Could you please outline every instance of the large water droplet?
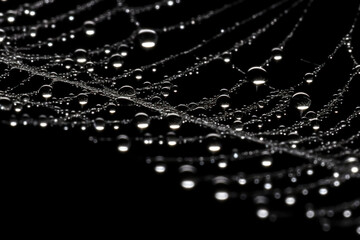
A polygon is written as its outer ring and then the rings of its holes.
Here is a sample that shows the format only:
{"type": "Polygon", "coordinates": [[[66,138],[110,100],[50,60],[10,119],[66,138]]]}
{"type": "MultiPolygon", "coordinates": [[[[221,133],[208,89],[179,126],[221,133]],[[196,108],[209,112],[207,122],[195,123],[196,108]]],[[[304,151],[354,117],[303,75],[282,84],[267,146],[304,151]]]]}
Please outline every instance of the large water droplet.
{"type": "Polygon", "coordinates": [[[99,132],[104,130],[105,128],[106,123],[104,119],[102,118],[96,118],[94,122],[94,126],[97,132],[98,130],[99,132]]]}
{"type": "Polygon", "coordinates": [[[212,133],[213,134],[209,134],[206,136],[207,146],[209,151],[213,153],[219,152],[221,149],[221,145],[220,136],[218,134],[212,133]]]}
{"type": "Polygon", "coordinates": [[[0,43],[1,43],[5,40],[6,36],[6,32],[2,29],[0,29],[0,43]]]}
{"type": "Polygon", "coordinates": [[[282,60],[283,56],[283,50],[280,48],[275,48],[273,49],[272,50],[272,59],[276,62],[278,62],[282,60]]]}
{"type": "Polygon", "coordinates": [[[82,93],[80,94],[79,94],[77,98],[80,105],[83,106],[87,104],[88,102],[88,95],[83,93],[82,93]]]}
{"type": "Polygon", "coordinates": [[[169,114],[167,117],[169,125],[169,127],[170,129],[175,130],[179,129],[182,123],[182,118],[177,114],[176,113],[171,113],[173,114],[169,114]]]}
{"type": "Polygon", "coordinates": [[[0,110],[3,111],[10,111],[12,107],[13,103],[12,102],[9,98],[5,97],[0,97],[0,110]]]}
{"type": "Polygon", "coordinates": [[[37,31],[38,31],[37,27],[31,27],[29,31],[29,33],[30,37],[35,38],[37,35],[37,31]]]}
{"type": "Polygon", "coordinates": [[[128,136],[124,135],[119,135],[117,138],[118,147],[118,151],[124,153],[129,151],[130,147],[131,143],[130,145],[130,138],[129,140],[128,136]]]}
{"type": "Polygon", "coordinates": [[[52,97],[52,93],[53,89],[51,85],[43,85],[39,90],[39,94],[46,100],[52,97]]]}
{"type": "Polygon", "coordinates": [[[136,95],[136,91],[135,90],[132,86],[128,85],[124,85],[126,86],[123,86],[120,88],[118,93],[121,95],[126,96],[134,96],[136,95]]]}
{"type": "Polygon", "coordinates": [[[75,59],[78,64],[85,64],[87,61],[87,54],[86,50],[82,49],[77,49],[74,54],[75,59]]]}
{"type": "Polygon", "coordinates": [[[229,95],[227,94],[224,94],[220,95],[217,99],[217,103],[221,108],[226,109],[230,107],[230,100],[231,100],[229,95]]]}
{"type": "Polygon", "coordinates": [[[110,57],[109,62],[110,66],[111,66],[116,69],[118,69],[122,67],[124,62],[123,63],[123,59],[120,54],[114,54],[110,57]]]}
{"type": "Polygon", "coordinates": [[[298,111],[303,111],[307,110],[310,106],[311,104],[311,100],[309,95],[303,92],[298,92],[292,96],[292,102],[296,109],[300,110],[298,111]]]}
{"type": "Polygon", "coordinates": [[[257,86],[262,85],[266,83],[268,79],[268,75],[266,70],[264,68],[260,67],[253,67],[249,69],[247,73],[247,79],[257,86]]]}
{"type": "Polygon", "coordinates": [[[144,129],[148,128],[150,123],[150,119],[148,115],[145,113],[138,113],[137,115],[136,113],[134,120],[136,124],[136,126],[140,129],[144,129]]]}
{"type": "Polygon", "coordinates": [[[157,43],[158,39],[158,35],[157,34],[154,30],[148,29],[140,29],[137,36],[139,42],[140,42],[141,47],[142,47],[145,49],[150,49],[155,47],[157,43]]]}
{"type": "Polygon", "coordinates": [[[84,30],[86,35],[89,36],[93,36],[95,34],[96,26],[95,28],[95,23],[92,21],[86,21],[84,24],[84,30]]]}

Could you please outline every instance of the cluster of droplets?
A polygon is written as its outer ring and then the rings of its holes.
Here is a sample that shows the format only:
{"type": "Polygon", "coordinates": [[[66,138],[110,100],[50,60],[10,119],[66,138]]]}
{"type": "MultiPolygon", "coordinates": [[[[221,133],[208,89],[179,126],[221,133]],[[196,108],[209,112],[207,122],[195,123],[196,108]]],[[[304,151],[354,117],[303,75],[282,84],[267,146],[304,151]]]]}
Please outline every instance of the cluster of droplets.
{"type": "MultiPolygon", "coordinates": [[[[0,82],[16,77],[22,82],[16,86],[10,85],[0,90],[0,111],[5,118],[1,120],[13,127],[21,125],[33,125],[41,127],[60,126],[65,130],[77,128],[88,132],[92,142],[107,141],[114,143],[121,154],[132,152],[145,157],[147,162],[159,174],[167,174],[169,164],[177,166],[181,187],[186,190],[194,189],[201,183],[213,185],[215,199],[221,202],[236,199],[251,201],[259,218],[276,221],[278,211],[286,211],[314,195],[321,199],[327,197],[333,191],[360,178],[359,148],[360,134],[358,129],[349,138],[334,137],[351,128],[360,117],[360,107],[355,108],[351,115],[337,123],[336,127],[328,128],[322,123],[338,112],[346,96],[350,91],[349,85],[360,75],[360,68],[353,54],[351,37],[357,22],[352,25],[351,29],[324,63],[305,73],[298,84],[286,89],[278,89],[272,86],[271,72],[267,69],[283,61],[287,44],[296,34],[313,2],[312,0],[280,1],[226,28],[221,28],[219,33],[189,49],[149,64],[132,68],[126,66],[133,51],[151,55],[161,43],[162,36],[172,31],[182,31],[195,26],[199,26],[233,8],[240,6],[244,1],[238,0],[174,25],[156,28],[143,28],[137,16],[144,13],[155,12],[181,5],[182,1],[178,0],[161,1],[140,7],[132,7],[124,1],[113,1],[114,8],[82,23],[80,27],[67,30],[58,36],[27,43],[23,39],[40,39],[39,30],[54,29],[63,21],[76,22],[86,11],[94,8],[99,4],[105,4],[105,0],[93,0],[78,6],[73,10],[49,19],[36,19],[46,5],[53,4],[55,0],[44,0],[29,4],[25,4],[0,14],[0,61],[1,65],[0,82]],[[220,60],[230,71],[234,71],[241,77],[231,88],[220,88],[216,94],[198,101],[175,104],[170,99],[179,93],[183,79],[200,76],[206,67],[220,60]],[[344,46],[350,55],[354,66],[349,78],[328,104],[318,111],[312,110],[313,98],[306,92],[327,64],[344,46]],[[35,49],[52,48],[59,42],[69,43],[83,34],[89,42],[98,35],[99,25],[110,20],[118,14],[125,14],[134,30],[127,38],[111,44],[102,45],[95,49],[78,48],[69,53],[46,54],[36,53],[35,49]],[[268,58],[245,71],[233,61],[242,49],[252,45],[296,9],[302,10],[293,27],[278,45],[269,50],[268,58]],[[211,43],[239,30],[244,25],[268,15],[273,16],[272,20],[226,49],[187,61],[185,70],[181,67],[173,74],[160,74],[163,69],[197,53],[211,43]],[[251,103],[245,103],[240,107],[233,102],[248,85],[255,87],[255,95],[268,90],[267,95],[251,103]],[[28,16],[37,20],[28,25],[16,26],[16,22],[28,16]],[[150,149],[159,149],[160,154],[149,156],[145,150],[137,153],[137,149],[150,149]],[[273,200],[283,202],[284,209],[271,209],[273,200]],[[28,114],[33,109],[39,109],[44,112],[36,117],[28,114]],[[161,148],[165,152],[174,151],[178,156],[161,154],[161,148]],[[151,125],[161,125],[161,134],[151,125]],[[23,92],[24,87],[29,87],[32,91],[23,92]],[[294,160],[289,164],[283,158],[294,160]],[[151,81],[149,74],[157,79],[151,81]]],[[[306,205],[304,216],[309,219],[318,219],[324,231],[330,231],[333,222],[355,228],[355,232],[360,236],[360,228],[358,219],[360,200],[351,201],[325,208],[311,204],[306,205]]]]}

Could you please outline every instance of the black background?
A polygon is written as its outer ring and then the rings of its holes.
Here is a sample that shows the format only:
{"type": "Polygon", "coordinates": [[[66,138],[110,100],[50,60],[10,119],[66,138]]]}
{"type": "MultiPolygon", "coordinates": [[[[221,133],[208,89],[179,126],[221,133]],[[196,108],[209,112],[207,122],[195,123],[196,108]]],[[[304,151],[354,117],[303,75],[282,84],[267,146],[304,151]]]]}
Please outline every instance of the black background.
{"type": "MultiPolygon", "coordinates": [[[[0,131],[2,191],[1,195],[2,203],[1,214],[14,239],[19,234],[47,237],[57,235],[67,237],[100,236],[111,235],[117,238],[130,234],[130,239],[141,236],[165,238],[184,237],[203,237],[216,236],[226,238],[240,238],[245,239],[265,237],[275,237],[279,239],[287,239],[291,237],[326,237],[330,236],[343,237],[348,233],[340,230],[324,234],[318,224],[297,219],[278,220],[275,224],[256,219],[254,209],[243,205],[238,200],[220,204],[213,199],[210,189],[196,189],[192,192],[183,191],[180,187],[177,175],[170,172],[162,176],[156,175],[135,150],[127,155],[120,155],[113,144],[92,144],[87,140],[88,136],[78,131],[65,131],[58,129],[42,129],[31,127],[21,127],[11,128],[1,125],[0,131]]],[[[315,63],[321,63],[348,30],[356,11],[358,1],[330,1],[318,0],[315,4],[308,18],[289,46],[289,66],[284,66],[279,73],[284,78],[292,78],[286,82],[290,84],[297,78],[292,74],[300,76],[314,66],[298,60],[303,59],[315,63]]],[[[157,58],[184,49],[213,31],[217,25],[221,26],[222,22],[231,21],[231,17],[249,14],[268,1],[249,1],[247,8],[241,9],[238,14],[229,15],[229,19],[218,18],[190,38],[185,34],[181,44],[175,44],[177,35],[160,38],[157,58]]],[[[325,83],[330,93],[332,87],[337,87],[336,79],[346,79],[346,73],[351,67],[345,57],[336,61],[336,71],[329,71],[321,78],[321,82],[312,89],[316,110],[327,98],[329,93],[323,92],[325,83]]],[[[275,45],[277,31],[268,35],[253,49],[248,50],[238,60],[245,69],[261,62],[269,52],[261,51],[275,45]]],[[[144,16],[144,27],[162,26],[182,18],[179,10],[177,14],[151,16],[151,21],[144,16]]],[[[197,4],[191,1],[194,11],[202,12],[213,7],[209,1],[199,0],[197,4]]],[[[219,88],[218,83],[212,80],[207,93],[219,88]]],[[[194,84],[193,89],[203,88],[203,84],[194,84]]],[[[147,56],[142,61],[152,61],[153,56],[147,56]]],[[[189,88],[186,97],[193,97],[189,88]]],[[[101,31],[113,30],[113,25],[101,31]]],[[[353,105],[359,104],[354,95],[353,105]]],[[[220,43],[215,43],[215,47],[221,48],[220,43]]],[[[104,38],[95,43],[100,45],[104,38]]],[[[294,22],[288,21],[289,28],[294,22]]],[[[253,30],[253,26],[249,25],[248,29],[253,30]]]]}

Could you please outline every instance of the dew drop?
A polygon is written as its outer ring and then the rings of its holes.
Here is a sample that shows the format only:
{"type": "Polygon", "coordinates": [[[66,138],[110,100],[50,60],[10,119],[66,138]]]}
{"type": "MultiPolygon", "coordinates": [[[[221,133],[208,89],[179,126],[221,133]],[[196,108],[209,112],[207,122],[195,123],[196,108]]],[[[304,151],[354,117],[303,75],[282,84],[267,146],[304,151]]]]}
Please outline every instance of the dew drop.
{"type": "Polygon", "coordinates": [[[63,64],[66,70],[69,70],[73,68],[74,64],[74,63],[73,59],[69,58],[65,58],[67,59],[64,59],[63,64]]]}
{"type": "Polygon", "coordinates": [[[300,111],[304,111],[308,109],[309,108],[311,104],[311,100],[309,95],[303,92],[298,92],[292,96],[292,100],[294,107],[300,111]]]}
{"type": "Polygon", "coordinates": [[[85,64],[87,61],[87,54],[86,50],[82,49],[77,49],[74,54],[75,59],[78,64],[85,64]]]}
{"type": "Polygon", "coordinates": [[[0,110],[3,111],[10,111],[12,107],[13,103],[12,102],[9,98],[5,97],[0,97],[0,110]]]}
{"type": "Polygon", "coordinates": [[[191,179],[185,179],[181,181],[181,186],[185,189],[193,189],[195,186],[195,181],[191,179]]]}
{"type": "Polygon", "coordinates": [[[80,94],[79,94],[77,98],[80,105],[83,106],[87,104],[88,102],[88,95],[83,93],[82,93],[80,94]]]}
{"type": "Polygon", "coordinates": [[[182,119],[178,114],[174,113],[167,115],[168,124],[169,122],[169,127],[171,130],[175,130],[179,129],[182,123],[182,119]]]}
{"type": "Polygon", "coordinates": [[[269,211],[267,209],[263,208],[259,209],[257,211],[257,216],[262,219],[264,219],[268,217],[269,215],[269,211]]]}
{"type": "Polygon", "coordinates": [[[95,28],[95,23],[92,21],[86,21],[84,24],[84,30],[86,35],[89,36],[93,36],[95,34],[96,26],[95,28]]]}
{"type": "Polygon", "coordinates": [[[226,109],[230,107],[230,100],[231,100],[229,95],[225,94],[220,95],[217,99],[217,103],[222,109],[226,109]]]}
{"type": "Polygon", "coordinates": [[[117,137],[117,141],[118,147],[117,147],[119,152],[124,153],[129,151],[131,143],[130,144],[130,140],[128,136],[124,135],[120,135],[117,137]]]}
{"type": "Polygon", "coordinates": [[[0,43],[1,43],[5,40],[6,36],[6,32],[2,29],[0,29],[0,43]]]}
{"type": "Polygon", "coordinates": [[[222,54],[222,58],[225,63],[230,63],[231,61],[231,53],[227,52],[226,52],[222,54]]]}
{"type": "Polygon", "coordinates": [[[129,52],[129,48],[130,49],[128,45],[124,44],[121,44],[118,49],[119,54],[123,57],[124,57],[128,56],[129,52]]]}
{"type": "Polygon", "coordinates": [[[116,104],[112,103],[109,103],[107,108],[110,114],[115,114],[117,109],[117,108],[116,104]]]}
{"type": "Polygon", "coordinates": [[[120,54],[114,54],[110,57],[109,62],[110,66],[111,66],[116,69],[118,69],[122,67],[124,62],[123,63],[123,59],[120,54]]]}
{"type": "Polygon", "coordinates": [[[15,11],[11,10],[9,10],[8,12],[7,10],[6,17],[7,21],[10,23],[11,23],[15,22],[17,13],[15,11]]]}
{"type": "Polygon", "coordinates": [[[253,84],[257,86],[262,85],[266,83],[268,79],[268,75],[266,70],[264,68],[260,67],[253,67],[249,69],[247,73],[247,79],[253,83],[253,84]]]}
{"type": "Polygon", "coordinates": [[[220,136],[218,134],[212,133],[213,134],[208,134],[206,137],[207,145],[208,149],[211,153],[215,153],[220,151],[221,149],[221,145],[220,136]]]}
{"type": "Polygon", "coordinates": [[[232,128],[236,131],[238,132],[242,131],[244,126],[242,122],[238,120],[237,120],[232,124],[232,128]]]}
{"type": "Polygon", "coordinates": [[[138,41],[139,41],[142,48],[146,49],[150,49],[155,47],[157,43],[158,39],[158,35],[157,34],[154,30],[148,29],[140,29],[137,35],[138,41]]]}
{"type": "Polygon", "coordinates": [[[104,119],[102,118],[96,118],[94,122],[94,126],[96,130],[96,131],[100,132],[104,130],[105,128],[106,123],[104,119]]]}
{"type": "Polygon", "coordinates": [[[282,60],[283,58],[283,50],[280,48],[275,48],[273,49],[272,50],[272,59],[276,62],[278,62],[282,60]]]}
{"type": "Polygon", "coordinates": [[[39,94],[46,100],[52,97],[53,90],[52,86],[48,85],[43,85],[39,90],[39,94]]]}
{"type": "Polygon", "coordinates": [[[155,165],[154,169],[156,173],[161,174],[165,173],[166,171],[166,165],[163,163],[159,163],[155,165]]]}
{"type": "Polygon", "coordinates": [[[118,93],[121,95],[131,97],[131,96],[135,96],[136,95],[136,91],[135,90],[132,86],[128,85],[124,85],[126,86],[123,86],[120,88],[118,93]]]}
{"type": "Polygon", "coordinates": [[[137,80],[141,80],[143,77],[143,71],[140,69],[135,69],[133,74],[134,74],[135,79],[137,80]]]}
{"type": "Polygon", "coordinates": [[[215,194],[215,199],[219,201],[224,201],[228,200],[229,196],[229,193],[226,191],[217,191],[215,194]]]}
{"type": "Polygon", "coordinates": [[[285,203],[290,206],[295,204],[296,202],[296,201],[295,197],[291,196],[290,196],[285,199],[285,203]]]}
{"type": "Polygon", "coordinates": [[[313,73],[306,73],[304,76],[304,81],[309,84],[311,84],[313,82],[314,78],[314,77],[313,73]]]}
{"type": "Polygon", "coordinates": [[[148,128],[150,124],[150,120],[149,116],[145,113],[140,112],[142,113],[137,113],[135,116],[134,120],[135,122],[137,127],[142,130],[148,128]]]}
{"type": "Polygon", "coordinates": [[[31,27],[29,31],[29,33],[30,37],[35,38],[37,35],[37,31],[38,31],[37,27],[31,27]]]}
{"type": "Polygon", "coordinates": [[[273,159],[269,156],[265,157],[264,157],[261,162],[261,165],[266,168],[270,167],[270,165],[271,167],[273,163],[273,159]]]}

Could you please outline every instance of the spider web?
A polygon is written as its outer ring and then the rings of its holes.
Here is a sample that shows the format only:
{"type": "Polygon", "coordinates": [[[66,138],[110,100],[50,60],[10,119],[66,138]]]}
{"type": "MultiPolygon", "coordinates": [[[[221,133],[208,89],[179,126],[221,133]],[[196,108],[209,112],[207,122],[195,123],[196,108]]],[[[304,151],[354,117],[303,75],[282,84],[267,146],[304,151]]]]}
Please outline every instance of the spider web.
{"type": "Polygon", "coordinates": [[[26,4],[3,1],[0,16],[0,95],[1,123],[14,127],[31,125],[41,128],[61,128],[65,130],[85,132],[93,143],[105,142],[117,148],[120,154],[134,154],[151,165],[158,174],[169,172],[181,176],[180,185],[186,190],[211,186],[214,198],[220,201],[242,201],[254,207],[257,217],[271,221],[288,216],[317,220],[325,232],[334,227],[350,229],[356,234],[360,234],[360,204],[359,191],[345,191],[358,188],[360,174],[359,167],[360,106],[358,97],[360,66],[357,60],[358,46],[354,45],[359,29],[359,6],[350,1],[353,11],[348,19],[343,19],[343,28],[330,39],[331,47],[325,50],[318,49],[314,39],[311,54],[302,54],[306,40],[311,37],[310,25],[319,21],[318,9],[327,3],[313,0],[259,1],[257,7],[250,4],[250,0],[226,1],[219,3],[194,3],[190,0],[142,1],[80,1],[66,5],[54,0],[41,0],[26,4]]]}

